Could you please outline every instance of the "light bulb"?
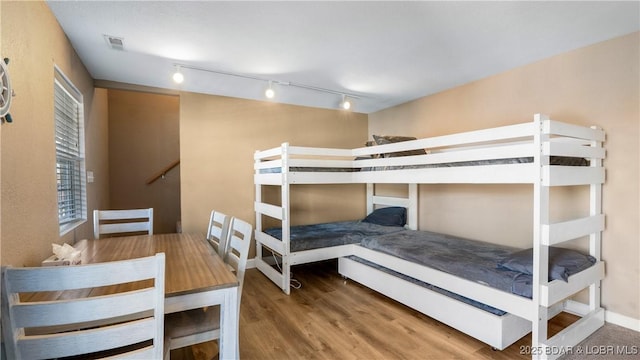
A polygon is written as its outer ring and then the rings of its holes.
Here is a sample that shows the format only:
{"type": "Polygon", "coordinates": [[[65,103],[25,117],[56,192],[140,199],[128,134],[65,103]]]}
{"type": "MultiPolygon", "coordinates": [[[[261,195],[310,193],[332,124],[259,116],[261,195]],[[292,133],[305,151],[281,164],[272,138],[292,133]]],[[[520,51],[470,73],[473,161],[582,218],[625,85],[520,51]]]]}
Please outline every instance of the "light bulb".
{"type": "Polygon", "coordinates": [[[174,82],[179,84],[183,82],[184,81],[184,77],[182,73],[180,71],[180,66],[176,66],[176,71],[173,75],[172,77],[174,81],[174,82]]]}
{"type": "Polygon", "coordinates": [[[344,110],[349,110],[351,107],[351,103],[343,94],[343,100],[341,105],[344,110]]]}
{"type": "Polygon", "coordinates": [[[270,86],[265,92],[265,96],[270,99],[271,99],[275,96],[275,92],[274,91],[270,86]]]}
{"type": "Polygon", "coordinates": [[[269,99],[271,99],[275,96],[275,92],[272,87],[272,82],[270,79],[268,82],[268,87],[265,92],[265,96],[269,99]]]}
{"type": "Polygon", "coordinates": [[[184,81],[184,77],[182,73],[178,72],[177,72],[173,74],[173,78],[174,82],[178,83],[179,84],[183,82],[184,81]]]}

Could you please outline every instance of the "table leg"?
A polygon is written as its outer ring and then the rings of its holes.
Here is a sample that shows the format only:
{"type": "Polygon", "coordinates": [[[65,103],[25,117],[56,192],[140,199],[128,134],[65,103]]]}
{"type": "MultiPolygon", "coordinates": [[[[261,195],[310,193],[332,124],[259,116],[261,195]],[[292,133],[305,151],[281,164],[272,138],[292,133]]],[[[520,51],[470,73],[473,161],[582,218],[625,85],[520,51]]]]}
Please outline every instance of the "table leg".
{"type": "Polygon", "coordinates": [[[219,347],[220,359],[239,359],[239,320],[238,295],[238,287],[232,287],[225,291],[224,299],[220,308],[221,315],[220,320],[220,336],[219,347]]]}

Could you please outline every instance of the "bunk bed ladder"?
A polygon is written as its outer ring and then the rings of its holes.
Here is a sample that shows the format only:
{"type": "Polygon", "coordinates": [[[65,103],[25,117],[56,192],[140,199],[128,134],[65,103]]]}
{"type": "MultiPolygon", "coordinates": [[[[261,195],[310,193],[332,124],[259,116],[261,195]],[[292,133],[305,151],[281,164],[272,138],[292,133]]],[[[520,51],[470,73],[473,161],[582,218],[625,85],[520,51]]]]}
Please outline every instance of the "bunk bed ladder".
{"type": "Polygon", "coordinates": [[[549,135],[544,133],[543,121],[548,120],[546,116],[537,113],[534,117],[535,130],[534,135],[534,165],[539,171],[533,185],[533,274],[532,303],[533,308],[532,327],[532,357],[535,358],[540,353],[546,353],[545,344],[547,340],[547,331],[548,315],[547,308],[541,305],[542,286],[547,285],[548,273],[548,246],[542,245],[547,242],[542,238],[547,236],[543,230],[543,225],[549,223],[550,188],[543,183],[544,167],[549,165],[549,158],[543,156],[544,143],[549,140],[549,135]]]}
{"type": "MultiPolygon", "coordinates": [[[[589,196],[590,208],[588,217],[554,224],[550,224],[549,212],[550,188],[554,182],[544,178],[550,174],[544,169],[549,167],[549,156],[545,156],[545,146],[550,143],[552,132],[550,121],[545,115],[535,114],[534,123],[539,129],[534,136],[535,155],[534,163],[540,171],[540,175],[534,183],[533,250],[533,297],[534,315],[532,323],[532,358],[555,359],[571,351],[573,347],[590,335],[604,324],[604,311],[600,303],[600,280],[588,284],[589,294],[588,310],[581,312],[572,300],[563,300],[564,309],[582,316],[582,318],[548,339],[547,326],[549,318],[548,308],[557,298],[549,298],[548,270],[549,260],[549,246],[589,235],[589,254],[595,258],[598,269],[603,272],[603,266],[601,262],[601,236],[605,223],[602,211],[602,185],[604,179],[589,178],[589,196]]],[[[601,168],[603,152],[599,152],[605,133],[593,127],[594,133],[589,135],[591,148],[595,149],[594,156],[589,158],[591,168],[601,168]]]]}
{"type": "MultiPolygon", "coordinates": [[[[255,222],[255,231],[256,253],[255,258],[256,263],[256,267],[259,266],[257,263],[263,260],[262,251],[262,247],[258,239],[258,234],[263,231],[262,214],[258,208],[262,202],[262,184],[254,180],[254,200],[255,222]]],[[[258,151],[257,150],[254,159],[255,165],[259,164],[261,160],[257,158],[258,151]]],[[[255,177],[259,173],[259,169],[255,169],[255,177]]]]}
{"type": "MultiPolygon", "coordinates": [[[[601,250],[602,230],[604,230],[604,216],[602,213],[602,183],[590,184],[590,216],[595,217],[601,217],[601,229],[590,234],[589,241],[590,255],[594,257],[597,261],[601,261],[601,250]]],[[[601,307],[601,280],[589,287],[589,311],[595,311],[601,307]]],[[[591,167],[602,167],[602,159],[598,158],[591,158],[590,163],[591,167]]],[[[601,148],[603,141],[593,140],[590,145],[595,148],[601,148]]],[[[595,126],[591,126],[592,130],[598,130],[595,126]]]]}
{"type": "MultiPolygon", "coordinates": [[[[256,267],[273,282],[279,286],[287,295],[290,294],[290,274],[289,251],[290,229],[289,198],[288,169],[289,143],[283,143],[280,148],[278,155],[281,161],[281,181],[280,181],[282,204],[277,206],[263,202],[262,193],[262,188],[263,184],[259,182],[255,182],[255,197],[256,229],[255,233],[256,245],[256,255],[255,259],[256,267]],[[263,227],[262,216],[266,215],[277,220],[281,221],[282,235],[282,239],[279,241],[263,233],[263,227]],[[264,261],[263,246],[267,247],[269,251],[273,254],[274,260],[273,264],[264,261]],[[276,256],[281,256],[281,262],[279,262],[276,256]],[[273,269],[274,264],[279,270],[273,269]]],[[[257,166],[264,159],[256,156],[255,160],[257,166]]],[[[260,167],[256,166],[256,176],[259,172],[260,167]]]]}
{"type": "Polygon", "coordinates": [[[281,270],[283,278],[281,286],[283,291],[288,295],[290,294],[291,275],[289,254],[290,250],[290,197],[289,172],[289,143],[282,143],[282,164],[281,173],[282,175],[281,190],[282,222],[282,242],[284,246],[284,251],[282,255],[282,259],[281,270]]]}

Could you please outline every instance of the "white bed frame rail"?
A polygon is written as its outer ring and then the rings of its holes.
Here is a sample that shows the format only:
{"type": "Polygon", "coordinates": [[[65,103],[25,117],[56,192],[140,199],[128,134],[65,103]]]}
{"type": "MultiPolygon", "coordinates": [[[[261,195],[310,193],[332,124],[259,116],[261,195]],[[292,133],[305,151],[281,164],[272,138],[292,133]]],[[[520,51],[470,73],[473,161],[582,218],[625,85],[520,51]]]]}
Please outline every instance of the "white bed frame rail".
{"type": "Polygon", "coordinates": [[[494,165],[443,167],[426,169],[412,168],[366,171],[337,172],[336,168],[355,170],[371,168],[381,169],[414,165],[435,165],[455,162],[526,157],[542,160],[549,156],[570,156],[602,160],[606,153],[601,146],[591,143],[604,141],[604,131],[567,124],[551,120],[536,114],[534,122],[383,145],[350,149],[315,148],[291,146],[286,142],[279,147],[254,153],[255,184],[265,185],[298,184],[361,183],[521,183],[534,184],[541,175],[544,186],[585,185],[604,181],[604,169],[600,166],[585,167],[553,166],[540,162],[494,165]],[[379,154],[428,148],[429,153],[424,155],[356,160],[355,158],[379,154]],[[321,172],[304,171],[299,168],[313,168],[325,170],[321,172]],[[262,170],[272,170],[272,173],[263,173],[262,170]]]}
{"type": "MultiPolygon", "coordinates": [[[[533,356],[541,358],[556,358],[604,324],[603,310],[600,305],[600,282],[604,275],[604,264],[600,259],[601,235],[605,227],[605,217],[602,213],[602,185],[606,179],[603,166],[605,133],[600,129],[574,125],[551,120],[545,115],[535,114],[533,122],[390,144],[352,149],[297,147],[284,143],[279,147],[254,153],[255,164],[257,268],[289,294],[289,268],[292,264],[357,254],[384,266],[506,311],[531,323],[533,356]],[[464,279],[455,280],[400,261],[390,261],[356,245],[345,246],[322,250],[322,256],[300,254],[290,257],[289,248],[290,211],[289,186],[296,184],[330,184],[334,183],[367,183],[367,211],[371,211],[377,202],[394,205],[409,201],[409,208],[417,208],[417,184],[448,183],[533,184],[533,299],[525,299],[509,294],[496,294],[494,289],[485,289],[480,284],[467,284],[464,279]],[[549,246],[589,236],[589,253],[598,260],[595,266],[571,277],[569,283],[557,281],[547,282],[549,246]],[[569,186],[584,185],[590,187],[589,216],[556,223],[550,221],[550,187],[569,186]],[[547,322],[562,301],[585,288],[589,289],[589,312],[578,321],[550,339],[547,333],[547,322]],[[373,183],[398,183],[411,184],[408,199],[401,200],[375,196],[373,183]],[[424,168],[424,165],[434,165],[455,162],[514,158],[529,157],[534,161],[526,163],[424,168]],[[262,232],[262,214],[282,221],[282,242],[262,232]],[[262,197],[262,185],[281,186],[281,207],[264,203],[262,197]],[[550,165],[550,156],[582,157],[590,161],[589,167],[550,165]],[[282,255],[282,275],[262,260],[262,246],[282,255]],[[384,157],[358,160],[354,158],[427,148],[427,154],[399,157],[384,157]],[[423,168],[406,168],[410,165],[422,165],[423,168]],[[315,168],[323,172],[310,171],[306,168],[315,168]],[[336,171],[337,167],[352,171],[336,171]]],[[[410,226],[417,228],[417,210],[408,212],[410,226]]]]}

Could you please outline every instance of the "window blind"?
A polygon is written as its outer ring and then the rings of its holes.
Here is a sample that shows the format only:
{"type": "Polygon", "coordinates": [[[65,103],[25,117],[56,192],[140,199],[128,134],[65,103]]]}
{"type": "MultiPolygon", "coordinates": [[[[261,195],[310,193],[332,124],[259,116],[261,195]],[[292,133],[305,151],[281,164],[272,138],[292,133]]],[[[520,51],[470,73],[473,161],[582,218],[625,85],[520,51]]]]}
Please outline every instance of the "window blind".
{"type": "Polygon", "coordinates": [[[56,78],[54,89],[55,142],[56,146],[56,169],[59,223],[61,226],[86,218],[86,198],[85,191],[83,151],[82,147],[83,111],[82,103],[65,88],[73,85],[64,84],[56,78]]]}

